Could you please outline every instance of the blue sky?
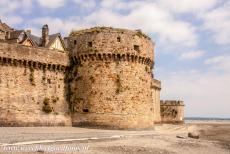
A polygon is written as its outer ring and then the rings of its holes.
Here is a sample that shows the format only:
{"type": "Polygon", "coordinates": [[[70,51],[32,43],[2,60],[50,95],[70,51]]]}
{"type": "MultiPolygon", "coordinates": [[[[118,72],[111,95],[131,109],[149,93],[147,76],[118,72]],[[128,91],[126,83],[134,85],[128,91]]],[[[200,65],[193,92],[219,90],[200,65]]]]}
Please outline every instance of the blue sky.
{"type": "Polygon", "coordinates": [[[96,26],[107,26],[134,29],[140,29],[151,37],[156,44],[155,51],[155,61],[156,63],[154,73],[156,78],[162,81],[162,86],[161,99],[180,99],[185,101],[186,107],[186,116],[219,117],[230,117],[230,0],[9,0],[0,0],[0,19],[13,27],[19,29],[31,29],[34,34],[40,35],[42,25],[47,24],[49,25],[51,33],[61,32],[62,36],[67,36],[71,30],[76,30],[96,26]]]}

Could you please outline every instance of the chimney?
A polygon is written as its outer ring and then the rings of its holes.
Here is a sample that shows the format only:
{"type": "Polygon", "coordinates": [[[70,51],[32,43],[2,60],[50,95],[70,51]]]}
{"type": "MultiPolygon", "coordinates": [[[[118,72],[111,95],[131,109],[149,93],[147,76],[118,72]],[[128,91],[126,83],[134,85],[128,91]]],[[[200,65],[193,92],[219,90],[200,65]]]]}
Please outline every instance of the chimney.
{"type": "Polygon", "coordinates": [[[6,31],[5,35],[6,33],[5,38],[6,40],[10,39],[10,33],[11,32],[7,31],[6,31]]]}
{"type": "Polygon", "coordinates": [[[29,29],[27,30],[26,31],[27,34],[31,34],[31,30],[29,29]]]}
{"type": "Polygon", "coordinates": [[[47,24],[43,26],[42,29],[42,47],[46,47],[46,46],[49,42],[49,29],[47,24]]]}

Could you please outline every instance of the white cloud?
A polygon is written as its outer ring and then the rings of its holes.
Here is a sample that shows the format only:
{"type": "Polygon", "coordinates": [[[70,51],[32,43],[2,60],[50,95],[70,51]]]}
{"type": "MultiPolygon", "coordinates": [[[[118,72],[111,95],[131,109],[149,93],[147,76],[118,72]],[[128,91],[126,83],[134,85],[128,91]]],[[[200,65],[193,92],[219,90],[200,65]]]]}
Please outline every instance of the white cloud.
{"type": "Polygon", "coordinates": [[[21,11],[19,12],[28,12],[32,6],[32,1],[30,0],[10,0],[12,1],[6,0],[1,0],[0,3],[0,15],[4,16],[6,14],[15,12],[19,10],[21,11]]]}
{"type": "Polygon", "coordinates": [[[85,9],[92,9],[92,8],[96,7],[96,3],[95,0],[73,0],[80,8],[85,9]]]}
{"type": "Polygon", "coordinates": [[[210,31],[213,33],[213,37],[216,43],[222,45],[229,45],[230,43],[230,10],[230,1],[225,1],[227,2],[217,8],[206,13],[201,16],[201,19],[204,21],[203,28],[210,31]]]}
{"type": "Polygon", "coordinates": [[[22,23],[23,22],[23,18],[19,16],[8,16],[6,17],[2,17],[3,21],[4,22],[5,22],[10,26],[16,25],[22,23]]]}
{"type": "Polygon", "coordinates": [[[199,13],[204,12],[214,7],[218,2],[218,0],[158,0],[158,4],[162,7],[176,13],[195,13],[195,14],[199,13]]]}
{"type": "Polygon", "coordinates": [[[24,21],[23,17],[19,16],[17,12],[18,11],[20,11],[20,13],[27,13],[31,10],[32,6],[32,0],[10,0],[12,1],[6,0],[0,0],[0,18],[2,21],[3,22],[7,23],[8,25],[13,27],[18,24],[20,24],[24,21]]]}
{"type": "MultiPolygon", "coordinates": [[[[80,29],[84,27],[86,27],[88,26],[81,23],[81,19],[76,17],[77,18],[71,17],[73,18],[68,18],[64,20],[59,18],[47,17],[43,17],[41,18],[37,18],[33,20],[32,20],[28,23],[28,27],[34,27],[35,31],[35,32],[39,32],[38,29],[41,29],[41,27],[45,24],[48,24],[50,31],[50,33],[55,33],[62,32],[62,34],[67,35],[69,34],[72,29],[80,29]],[[53,22],[50,22],[51,21],[53,22]]],[[[35,35],[40,35],[41,31],[41,30],[40,31],[40,33],[35,35]]]]}
{"type": "Polygon", "coordinates": [[[104,9],[103,7],[80,19],[75,20],[77,17],[72,17],[65,19],[46,17],[38,18],[33,20],[33,23],[38,24],[42,24],[49,23],[51,27],[50,29],[52,30],[52,28],[56,31],[64,31],[65,34],[69,33],[72,28],[77,28],[87,26],[85,27],[94,26],[107,26],[127,28],[134,29],[141,29],[149,34],[151,33],[156,35],[159,37],[160,41],[169,46],[171,44],[183,46],[195,46],[197,42],[197,36],[195,32],[195,28],[190,24],[176,19],[168,12],[159,8],[156,4],[152,3],[145,3],[141,2],[131,3],[133,5],[129,5],[130,11],[126,14],[120,14],[119,11],[114,11],[109,9],[111,4],[107,4],[103,3],[104,9]]]}
{"type": "Polygon", "coordinates": [[[222,55],[223,56],[212,57],[214,58],[207,59],[204,63],[211,66],[212,69],[217,70],[221,70],[225,72],[230,72],[230,56],[226,56],[222,55]]]}
{"type": "Polygon", "coordinates": [[[52,9],[56,9],[61,7],[64,6],[67,1],[68,0],[37,0],[38,3],[43,7],[52,9]]]}
{"type": "MultiPolygon", "coordinates": [[[[173,44],[180,44],[180,46],[195,46],[197,42],[197,35],[195,31],[195,27],[193,27],[190,23],[174,18],[174,16],[165,10],[160,8],[159,6],[154,3],[150,2],[136,2],[131,3],[127,3],[127,8],[130,8],[129,12],[125,14],[125,15],[107,8],[102,8],[94,12],[90,15],[85,18],[87,23],[98,25],[129,28],[136,29],[141,29],[146,32],[155,34],[159,37],[161,42],[163,42],[168,45],[173,44]]],[[[104,5],[110,8],[110,4],[104,5]]]]}
{"type": "Polygon", "coordinates": [[[185,101],[185,112],[186,116],[203,116],[214,117],[212,116],[221,117],[229,117],[230,113],[230,99],[229,95],[230,79],[230,73],[224,73],[220,74],[216,72],[212,71],[205,72],[203,71],[184,71],[171,73],[167,71],[162,73],[160,78],[162,82],[161,99],[181,99],[185,101]]]}
{"type": "Polygon", "coordinates": [[[20,5],[18,1],[11,1],[5,0],[1,0],[0,3],[0,15],[12,12],[16,10],[19,6],[20,5]]]}
{"type": "Polygon", "coordinates": [[[180,54],[182,55],[178,58],[181,60],[189,60],[198,58],[202,57],[205,53],[205,51],[199,50],[197,51],[191,51],[180,54]]]}

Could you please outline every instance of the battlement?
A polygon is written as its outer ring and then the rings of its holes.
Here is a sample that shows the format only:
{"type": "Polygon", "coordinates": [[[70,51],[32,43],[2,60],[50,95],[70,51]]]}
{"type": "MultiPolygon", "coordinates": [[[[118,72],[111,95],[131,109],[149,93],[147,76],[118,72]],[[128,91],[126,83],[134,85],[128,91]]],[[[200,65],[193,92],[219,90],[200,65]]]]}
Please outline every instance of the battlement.
{"type": "Polygon", "coordinates": [[[159,89],[160,91],[161,87],[161,81],[154,79],[152,79],[152,83],[151,87],[154,88],[159,89]]]}
{"type": "Polygon", "coordinates": [[[149,60],[149,61],[153,61],[154,59],[154,43],[145,35],[140,31],[136,31],[123,29],[104,27],[95,27],[97,28],[93,28],[79,31],[75,31],[71,33],[68,39],[69,45],[68,44],[69,48],[73,51],[69,54],[72,56],[86,55],[95,54],[107,54],[112,56],[113,54],[117,55],[118,58],[120,54],[121,58],[125,56],[126,55],[130,55],[130,59],[132,57],[142,57],[149,60]]]}
{"type": "Polygon", "coordinates": [[[1,60],[5,61],[4,59],[10,59],[5,62],[13,61],[12,62],[17,60],[17,61],[21,62],[25,61],[29,63],[46,64],[47,66],[50,65],[54,65],[58,67],[66,67],[69,65],[69,61],[68,52],[65,52],[57,50],[52,50],[45,48],[32,47],[24,46],[19,44],[13,43],[8,43],[0,41],[0,54],[1,60]]]}
{"type": "Polygon", "coordinates": [[[119,28],[107,27],[92,27],[94,28],[85,29],[81,30],[73,31],[70,33],[70,37],[71,37],[84,34],[87,33],[96,33],[103,32],[116,33],[127,34],[140,35],[138,36],[146,38],[150,40],[152,39],[149,37],[140,30],[132,30],[119,28]]]}
{"type": "Polygon", "coordinates": [[[75,64],[79,63],[83,63],[87,61],[119,61],[125,61],[130,62],[143,64],[148,66],[152,68],[154,64],[154,62],[149,58],[147,58],[139,56],[127,54],[119,54],[101,53],[96,53],[94,54],[83,54],[75,56],[71,58],[72,60],[75,64]]]}
{"type": "Polygon", "coordinates": [[[162,123],[184,123],[184,105],[183,101],[177,100],[162,100],[160,101],[161,115],[161,119],[162,123]]]}
{"type": "Polygon", "coordinates": [[[161,100],[160,103],[162,106],[184,106],[184,105],[183,101],[179,100],[161,100]]]}

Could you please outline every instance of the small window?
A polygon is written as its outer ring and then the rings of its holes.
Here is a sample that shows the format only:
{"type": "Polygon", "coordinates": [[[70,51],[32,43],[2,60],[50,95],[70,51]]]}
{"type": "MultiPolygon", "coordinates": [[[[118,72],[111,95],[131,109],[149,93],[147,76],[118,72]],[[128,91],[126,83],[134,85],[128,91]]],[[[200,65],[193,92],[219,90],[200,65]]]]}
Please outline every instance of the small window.
{"type": "Polygon", "coordinates": [[[119,37],[121,36],[117,37],[117,42],[121,42],[121,37],[119,37]]]}
{"type": "Polygon", "coordinates": [[[88,46],[91,47],[92,47],[92,42],[88,42],[88,46]]]}
{"type": "Polygon", "coordinates": [[[83,112],[88,113],[90,111],[87,109],[83,109],[83,112]]]}
{"type": "Polygon", "coordinates": [[[76,39],[75,41],[74,39],[74,45],[78,44],[77,43],[76,39]]]}
{"type": "Polygon", "coordinates": [[[139,45],[134,45],[134,50],[139,52],[140,50],[140,49],[139,45]]]}

